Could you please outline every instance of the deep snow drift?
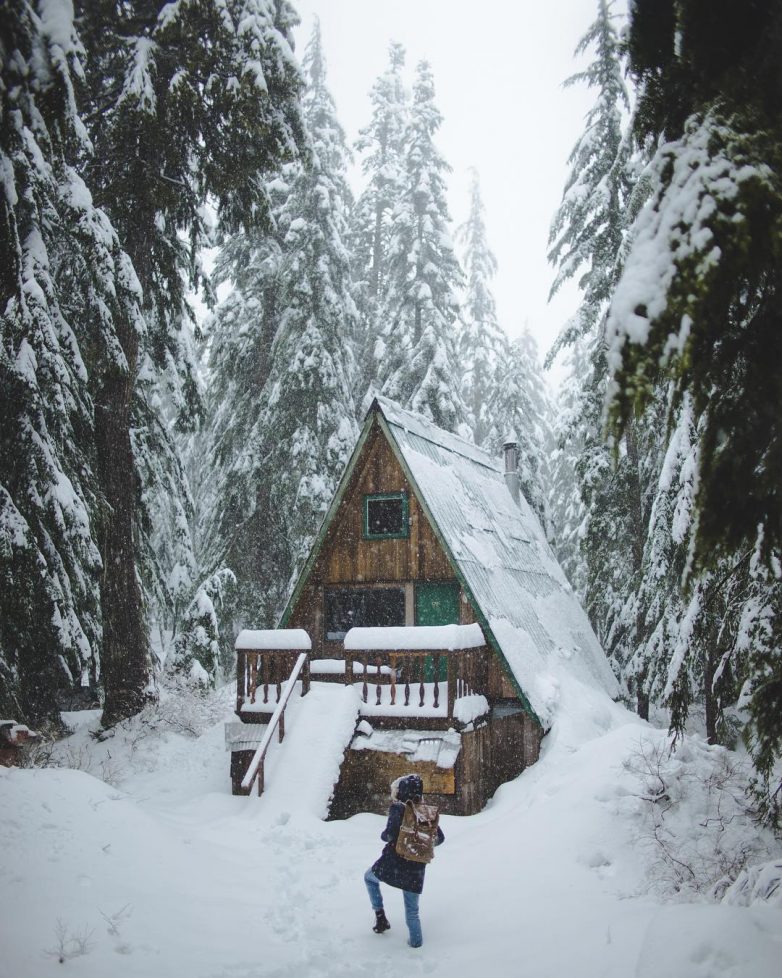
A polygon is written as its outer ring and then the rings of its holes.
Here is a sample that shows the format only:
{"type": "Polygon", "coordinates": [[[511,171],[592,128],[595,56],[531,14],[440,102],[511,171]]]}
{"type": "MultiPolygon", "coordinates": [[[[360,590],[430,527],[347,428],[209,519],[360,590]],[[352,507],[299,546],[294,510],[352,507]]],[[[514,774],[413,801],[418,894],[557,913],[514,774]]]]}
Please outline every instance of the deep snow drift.
{"type": "Polygon", "coordinates": [[[745,877],[717,903],[685,876],[676,880],[677,860],[711,877],[744,844],[750,863],[765,864],[782,854],[771,838],[757,833],[740,809],[740,792],[730,790],[731,754],[693,740],[669,759],[664,735],[598,694],[574,685],[560,689],[559,719],[544,741],[541,761],[499,791],[484,813],[469,818],[443,817],[446,840],[429,870],[421,903],[425,946],[415,952],[406,946],[401,894],[384,888],[392,931],[377,937],[361,875],[379,853],[383,818],[364,814],[343,822],[319,821],[327,779],[307,770],[307,738],[324,765],[340,739],[329,727],[328,696],[350,696],[350,691],[315,683],[310,697],[292,699],[284,744],[273,746],[266,768],[267,793],[261,799],[231,797],[221,718],[231,719],[233,690],[228,687],[211,698],[209,723],[199,737],[172,732],[183,715],[194,732],[204,723],[205,710],[171,703],[126,725],[101,743],[91,737],[98,713],[66,715],[76,732],[56,751],[61,761],[86,770],[49,769],[0,771],[3,842],[0,865],[0,977],[29,978],[65,973],[93,978],[299,978],[305,976],[368,978],[403,969],[407,975],[620,978],[777,978],[782,957],[782,891],[773,888],[774,867],[745,877]],[[729,787],[712,809],[718,782],[729,787]]]}

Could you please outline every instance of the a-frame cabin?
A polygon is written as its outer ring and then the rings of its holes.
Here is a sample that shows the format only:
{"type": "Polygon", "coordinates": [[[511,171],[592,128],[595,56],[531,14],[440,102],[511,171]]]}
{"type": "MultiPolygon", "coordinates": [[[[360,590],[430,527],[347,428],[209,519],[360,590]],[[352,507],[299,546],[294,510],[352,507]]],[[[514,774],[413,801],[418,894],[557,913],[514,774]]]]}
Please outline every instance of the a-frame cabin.
{"type": "MultiPolygon", "coordinates": [[[[353,683],[360,698],[360,722],[345,755],[331,807],[332,818],[387,808],[389,782],[404,771],[420,772],[427,792],[445,813],[470,814],[480,810],[501,783],[512,778],[536,760],[551,714],[551,664],[565,665],[581,681],[616,695],[616,682],[585,615],[555,559],[537,519],[518,488],[515,445],[507,445],[505,463],[380,396],[370,408],[358,442],[280,622],[282,628],[305,630],[312,644],[308,662],[312,680],[353,683]]],[[[241,677],[237,712],[242,720],[242,699],[241,677]]]]}

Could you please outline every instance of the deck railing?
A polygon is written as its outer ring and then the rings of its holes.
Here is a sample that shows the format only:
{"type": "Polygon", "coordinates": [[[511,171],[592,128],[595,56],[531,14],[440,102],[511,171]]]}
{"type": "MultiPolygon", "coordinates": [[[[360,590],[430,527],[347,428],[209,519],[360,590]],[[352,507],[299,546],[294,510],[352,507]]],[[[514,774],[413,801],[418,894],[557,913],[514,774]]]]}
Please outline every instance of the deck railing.
{"type": "MultiPolygon", "coordinates": [[[[278,729],[280,743],[284,738],[284,715],[286,706],[300,674],[308,659],[308,652],[300,652],[291,673],[281,690],[276,707],[271,717],[261,742],[240,785],[245,792],[251,793],[253,785],[257,779],[258,789],[258,795],[262,794],[264,787],[264,761],[275,730],[278,729]]],[[[302,696],[307,691],[302,686],[302,696]]]]}
{"type": "MultiPolygon", "coordinates": [[[[237,652],[237,690],[236,713],[241,715],[243,709],[249,712],[271,712],[274,704],[279,702],[282,692],[282,684],[290,674],[296,660],[297,653],[281,650],[248,651],[244,650],[237,652]]],[[[309,692],[310,678],[309,665],[308,661],[302,675],[302,696],[309,692]]]]}
{"type": "Polygon", "coordinates": [[[485,649],[468,649],[455,651],[435,650],[347,651],[347,681],[359,682],[361,699],[375,715],[393,716],[403,706],[407,713],[410,708],[448,717],[453,717],[455,699],[475,693],[485,693],[487,686],[485,649]],[[440,679],[443,661],[446,665],[447,680],[440,679]]]}

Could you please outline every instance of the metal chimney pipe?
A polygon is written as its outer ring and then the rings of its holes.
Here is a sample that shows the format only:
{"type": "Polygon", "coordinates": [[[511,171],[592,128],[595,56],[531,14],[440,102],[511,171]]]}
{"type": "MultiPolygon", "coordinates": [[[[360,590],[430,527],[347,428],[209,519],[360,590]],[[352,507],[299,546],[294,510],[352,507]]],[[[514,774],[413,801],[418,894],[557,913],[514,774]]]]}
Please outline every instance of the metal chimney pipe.
{"type": "Polygon", "coordinates": [[[518,472],[519,452],[519,447],[515,434],[510,434],[507,438],[503,446],[504,466],[505,467],[504,476],[507,487],[515,503],[520,506],[520,484],[518,472]]]}

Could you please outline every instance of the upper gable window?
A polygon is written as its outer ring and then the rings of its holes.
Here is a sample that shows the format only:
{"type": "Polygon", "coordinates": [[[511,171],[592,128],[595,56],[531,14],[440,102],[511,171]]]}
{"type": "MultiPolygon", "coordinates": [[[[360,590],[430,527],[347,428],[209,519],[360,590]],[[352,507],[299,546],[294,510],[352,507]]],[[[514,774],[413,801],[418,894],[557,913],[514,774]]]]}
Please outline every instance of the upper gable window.
{"type": "Polygon", "coordinates": [[[368,495],[364,497],[363,522],[363,534],[366,539],[397,538],[405,538],[409,535],[408,512],[408,497],[406,492],[368,495]]]}

